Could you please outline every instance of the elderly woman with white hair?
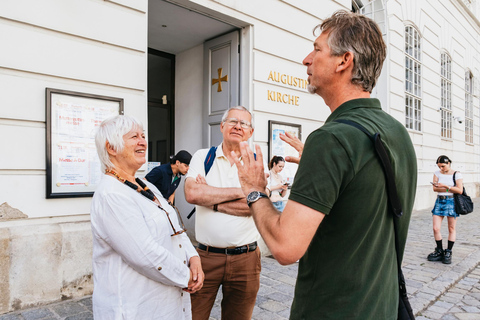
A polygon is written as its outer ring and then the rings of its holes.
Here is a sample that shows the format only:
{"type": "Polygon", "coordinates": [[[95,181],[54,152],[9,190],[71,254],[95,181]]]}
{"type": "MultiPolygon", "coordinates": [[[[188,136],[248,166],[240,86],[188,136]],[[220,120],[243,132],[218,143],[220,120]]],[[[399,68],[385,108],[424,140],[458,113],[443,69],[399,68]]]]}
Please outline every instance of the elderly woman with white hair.
{"type": "Polygon", "coordinates": [[[168,204],[156,187],[148,182],[135,177],[136,172],[146,161],[145,157],[147,145],[141,123],[129,116],[119,115],[102,122],[95,137],[97,150],[105,173],[93,197],[91,211],[91,219],[93,238],[93,273],[94,279],[93,310],[95,319],[191,319],[190,293],[194,293],[202,287],[204,276],[198,255],[186,234],[178,212],[168,204]]]}

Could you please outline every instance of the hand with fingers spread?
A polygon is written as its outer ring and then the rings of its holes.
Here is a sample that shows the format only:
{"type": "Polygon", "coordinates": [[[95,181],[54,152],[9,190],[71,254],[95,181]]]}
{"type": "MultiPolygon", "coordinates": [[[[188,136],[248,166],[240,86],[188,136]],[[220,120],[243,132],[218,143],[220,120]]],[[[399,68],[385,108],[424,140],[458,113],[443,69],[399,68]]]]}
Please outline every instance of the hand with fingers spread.
{"type": "Polygon", "coordinates": [[[291,133],[285,132],[285,134],[280,133],[279,137],[282,140],[293,147],[294,148],[299,152],[299,157],[286,156],[285,159],[288,162],[297,163],[297,165],[300,161],[304,146],[304,144],[301,140],[291,133]]]}
{"type": "Polygon", "coordinates": [[[246,196],[252,191],[258,191],[265,192],[267,183],[263,163],[263,156],[260,148],[257,144],[255,147],[256,151],[256,160],[252,151],[249,147],[247,142],[240,143],[240,147],[243,163],[243,165],[237,157],[233,157],[238,171],[239,180],[242,187],[242,190],[246,196]]]}

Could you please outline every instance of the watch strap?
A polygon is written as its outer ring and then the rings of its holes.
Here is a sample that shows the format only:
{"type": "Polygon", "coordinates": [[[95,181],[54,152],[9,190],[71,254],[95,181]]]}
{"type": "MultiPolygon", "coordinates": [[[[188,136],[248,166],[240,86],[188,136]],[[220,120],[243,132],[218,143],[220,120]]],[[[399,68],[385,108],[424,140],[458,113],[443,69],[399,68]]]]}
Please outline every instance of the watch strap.
{"type": "Polygon", "coordinates": [[[252,203],[256,202],[257,201],[261,198],[269,198],[268,195],[262,192],[257,191],[253,191],[247,196],[247,205],[250,207],[252,203]],[[251,200],[248,200],[251,197],[249,196],[253,193],[256,193],[257,195],[258,196],[254,199],[250,201],[251,200]]]}

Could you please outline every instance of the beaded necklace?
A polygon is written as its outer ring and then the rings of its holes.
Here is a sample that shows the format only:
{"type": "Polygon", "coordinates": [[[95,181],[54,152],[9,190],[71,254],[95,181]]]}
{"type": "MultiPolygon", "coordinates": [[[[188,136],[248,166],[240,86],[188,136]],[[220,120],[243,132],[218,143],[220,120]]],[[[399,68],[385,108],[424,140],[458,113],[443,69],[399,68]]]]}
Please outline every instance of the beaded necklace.
{"type": "Polygon", "coordinates": [[[182,233],[187,231],[185,227],[182,219],[176,207],[172,205],[176,212],[180,222],[181,222],[183,229],[179,231],[176,231],[170,218],[168,213],[160,204],[155,202],[155,200],[159,202],[157,198],[154,194],[148,187],[145,183],[138,178],[134,179],[140,187],[136,185],[128,180],[119,176],[116,172],[110,169],[106,169],[105,172],[111,174],[120,181],[131,188],[144,196],[155,203],[159,209],[161,209],[166,215],[173,230],[174,234],[170,235],[173,236],[178,235],[182,233]]]}
{"type": "Polygon", "coordinates": [[[138,177],[134,180],[141,186],[139,187],[133,183],[128,180],[121,177],[114,171],[110,169],[106,169],[105,172],[111,174],[117,178],[118,180],[122,182],[126,185],[140,193],[144,196],[148,198],[149,200],[153,201],[157,200],[156,196],[153,193],[138,177]]]}

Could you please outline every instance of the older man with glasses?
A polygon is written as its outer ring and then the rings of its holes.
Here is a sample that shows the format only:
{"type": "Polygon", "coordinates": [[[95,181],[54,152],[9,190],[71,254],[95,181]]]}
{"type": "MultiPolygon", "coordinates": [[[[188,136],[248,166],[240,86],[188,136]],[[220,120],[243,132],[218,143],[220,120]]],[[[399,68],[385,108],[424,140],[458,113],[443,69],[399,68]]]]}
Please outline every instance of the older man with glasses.
{"type": "MultiPolygon", "coordinates": [[[[199,150],[193,155],[185,184],[185,195],[188,202],[196,205],[196,238],[199,243],[197,251],[200,255],[205,276],[203,289],[192,295],[192,313],[195,320],[208,320],[220,285],[222,285],[223,300],[222,305],[222,319],[251,319],[260,282],[261,258],[257,242],[259,236],[244,195],[240,187],[235,160],[240,159],[240,143],[248,140],[253,134],[252,115],[246,108],[239,106],[228,109],[223,116],[220,128],[223,135],[223,141],[217,148],[199,150]]],[[[262,192],[262,196],[269,197],[262,192]]]]}

